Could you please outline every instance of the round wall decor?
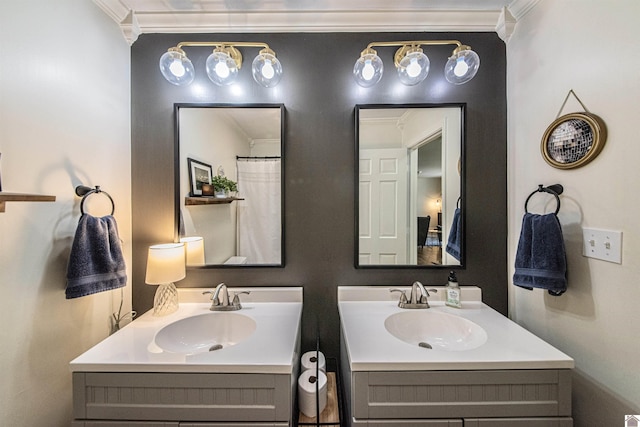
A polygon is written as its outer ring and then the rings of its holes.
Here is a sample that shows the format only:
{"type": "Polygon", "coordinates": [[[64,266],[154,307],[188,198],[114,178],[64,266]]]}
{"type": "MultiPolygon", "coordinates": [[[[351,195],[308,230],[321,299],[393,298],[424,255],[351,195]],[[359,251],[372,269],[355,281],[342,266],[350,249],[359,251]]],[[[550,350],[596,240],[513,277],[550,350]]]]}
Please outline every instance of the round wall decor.
{"type": "Polygon", "coordinates": [[[541,142],[541,149],[543,157],[551,166],[562,169],[576,168],[585,165],[596,157],[602,149],[606,140],[606,128],[603,121],[596,115],[585,112],[577,112],[564,115],[556,119],[546,130],[541,142]]]}

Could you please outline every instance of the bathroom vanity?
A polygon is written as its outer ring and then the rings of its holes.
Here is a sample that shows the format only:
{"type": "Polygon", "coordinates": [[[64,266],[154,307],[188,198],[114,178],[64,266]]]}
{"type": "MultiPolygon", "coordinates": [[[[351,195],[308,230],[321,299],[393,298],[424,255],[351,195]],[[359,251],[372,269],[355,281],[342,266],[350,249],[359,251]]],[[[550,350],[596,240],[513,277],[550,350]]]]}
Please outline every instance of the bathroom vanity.
{"type": "Polygon", "coordinates": [[[398,293],[390,294],[390,289],[383,287],[338,287],[338,302],[341,324],[341,369],[345,392],[345,416],[348,426],[468,426],[568,427],[573,425],[571,414],[571,370],[575,364],[571,358],[481,302],[481,290],[475,287],[462,287],[463,309],[449,308],[441,301],[443,288],[429,298],[431,308],[414,310],[398,308],[398,293]]]}
{"type": "Polygon", "coordinates": [[[302,287],[290,288],[228,288],[232,291],[251,291],[251,295],[242,295],[242,309],[234,312],[212,312],[207,297],[201,295],[205,289],[179,289],[180,306],[177,312],[163,317],[154,317],[150,311],[69,363],[73,377],[73,427],[134,426],[215,427],[232,426],[293,426],[295,399],[300,353],[300,325],[302,309],[302,287]]]}

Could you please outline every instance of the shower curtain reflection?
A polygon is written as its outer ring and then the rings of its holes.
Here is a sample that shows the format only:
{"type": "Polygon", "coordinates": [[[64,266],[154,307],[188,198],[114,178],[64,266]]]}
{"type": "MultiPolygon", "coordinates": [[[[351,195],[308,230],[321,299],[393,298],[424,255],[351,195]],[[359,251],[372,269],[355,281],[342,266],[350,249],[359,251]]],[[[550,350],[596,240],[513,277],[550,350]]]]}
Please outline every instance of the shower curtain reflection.
{"type": "Polygon", "coordinates": [[[247,258],[247,264],[280,264],[282,260],[281,255],[281,162],[280,158],[238,158],[237,164],[238,191],[242,200],[238,201],[238,254],[247,258]]]}

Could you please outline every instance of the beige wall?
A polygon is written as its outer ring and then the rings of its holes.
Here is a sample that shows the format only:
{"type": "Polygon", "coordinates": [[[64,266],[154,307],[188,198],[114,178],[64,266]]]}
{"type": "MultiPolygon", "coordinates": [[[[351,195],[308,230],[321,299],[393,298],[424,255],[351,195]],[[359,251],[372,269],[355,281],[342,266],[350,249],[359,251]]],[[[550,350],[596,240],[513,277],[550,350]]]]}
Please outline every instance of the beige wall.
{"type": "MultiPolygon", "coordinates": [[[[563,228],[568,260],[568,290],[562,297],[553,297],[540,290],[528,291],[510,285],[510,312],[513,319],[573,357],[576,362],[574,381],[574,414],[577,426],[608,426],[623,425],[624,415],[640,413],[640,311],[638,305],[640,298],[640,256],[638,208],[640,146],[637,129],[640,90],[637,18],[640,14],[640,2],[629,0],[613,2],[602,0],[542,0],[519,21],[507,46],[508,80],[509,274],[511,278],[525,199],[540,184],[561,183],[565,188],[559,217],[563,228]],[[599,157],[582,168],[564,171],[547,166],[540,154],[540,140],[547,126],[555,119],[565,97],[570,89],[574,90],[588,109],[602,117],[610,131],[607,143],[599,157]],[[623,261],[621,265],[582,257],[582,227],[622,230],[623,234],[623,261]]],[[[580,105],[572,98],[563,112],[581,111],[580,105]]]]}
{"type": "MultiPolygon", "coordinates": [[[[108,335],[110,315],[119,301],[119,291],[108,292],[66,301],[64,292],[67,260],[79,215],[79,199],[73,195],[77,184],[100,185],[113,196],[127,264],[131,265],[130,116],[130,69],[129,48],[115,23],[91,1],[51,0],[0,2],[0,151],[2,155],[2,183],[4,191],[51,194],[57,197],[56,203],[7,203],[6,213],[0,213],[0,354],[0,426],[37,427],[68,426],[71,418],[71,377],[68,362],[108,335]]],[[[130,306],[130,285],[125,288],[126,306],[130,306]]]]}

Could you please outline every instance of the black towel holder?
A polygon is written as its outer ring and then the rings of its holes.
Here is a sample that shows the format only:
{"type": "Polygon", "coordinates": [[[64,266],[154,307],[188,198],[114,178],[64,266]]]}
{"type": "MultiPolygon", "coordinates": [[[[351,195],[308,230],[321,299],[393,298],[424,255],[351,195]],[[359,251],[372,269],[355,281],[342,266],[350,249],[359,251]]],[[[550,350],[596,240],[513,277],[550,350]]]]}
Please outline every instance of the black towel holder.
{"type": "Polygon", "coordinates": [[[549,193],[555,197],[557,204],[556,211],[555,209],[555,214],[558,214],[561,204],[560,200],[559,195],[563,193],[563,186],[560,184],[556,184],[545,187],[542,185],[538,185],[538,189],[531,193],[527,198],[525,202],[525,212],[528,213],[527,206],[529,201],[534,194],[541,192],[549,193]]]}
{"type": "Polygon", "coordinates": [[[86,186],[80,185],[75,188],[75,192],[78,196],[82,197],[80,208],[82,214],[85,214],[84,209],[84,204],[86,199],[91,195],[100,193],[106,195],[109,199],[111,201],[112,207],[111,215],[113,215],[115,211],[115,204],[112,197],[106,192],[101,189],[100,186],[96,186],[93,188],[86,186]]]}

